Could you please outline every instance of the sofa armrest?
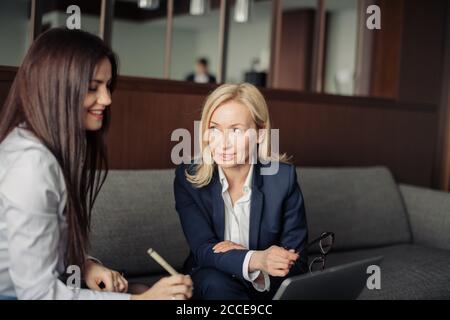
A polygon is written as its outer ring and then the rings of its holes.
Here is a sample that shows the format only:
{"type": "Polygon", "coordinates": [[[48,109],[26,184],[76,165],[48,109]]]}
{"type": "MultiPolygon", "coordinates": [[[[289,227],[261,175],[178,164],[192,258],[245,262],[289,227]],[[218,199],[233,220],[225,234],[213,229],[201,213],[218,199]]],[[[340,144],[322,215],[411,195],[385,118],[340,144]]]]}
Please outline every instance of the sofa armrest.
{"type": "Polygon", "coordinates": [[[409,216],[410,225],[414,243],[442,249],[450,250],[450,193],[414,186],[400,184],[399,188],[404,199],[406,208],[409,216]]]}

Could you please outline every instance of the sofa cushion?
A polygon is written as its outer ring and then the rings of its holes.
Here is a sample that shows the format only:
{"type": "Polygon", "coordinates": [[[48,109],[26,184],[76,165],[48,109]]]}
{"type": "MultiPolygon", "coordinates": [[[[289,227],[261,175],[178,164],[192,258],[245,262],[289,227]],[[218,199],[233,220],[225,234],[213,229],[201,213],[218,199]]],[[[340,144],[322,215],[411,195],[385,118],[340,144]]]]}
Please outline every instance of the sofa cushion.
{"type": "Polygon", "coordinates": [[[175,268],[180,269],[189,252],[174,205],[173,188],[174,170],[116,171],[112,170],[109,174],[96,202],[92,218],[92,230],[91,239],[92,247],[91,254],[102,261],[106,265],[117,270],[123,270],[129,275],[140,275],[165,273],[163,269],[147,255],[147,249],[152,247],[175,268]]]}
{"type": "Polygon", "coordinates": [[[334,250],[371,247],[399,243],[409,242],[411,237],[406,213],[399,190],[390,172],[385,167],[371,167],[369,168],[300,168],[297,172],[298,180],[304,196],[307,216],[310,240],[316,238],[324,231],[331,231],[335,233],[335,243],[334,250]]]}
{"type": "Polygon", "coordinates": [[[360,250],[332,253],[328,256],[326,266],[329,267],[377,256],[384,256],[380,266],[381,276],[381,290],[374,290],[364,289],[358,299],[450,299],[450,251],[422,246],[409,244],[405,244],[364,250],[360,250]]]}
{"type": "Polygon", "coordinates": [[[410,223],[411,227],[413,240],[415,244],[420,244],[443,249],[450,250],[450,193],[419,187],[407,185],[400,185],[399,187],[404,199],[408,213],[410,223]]]}

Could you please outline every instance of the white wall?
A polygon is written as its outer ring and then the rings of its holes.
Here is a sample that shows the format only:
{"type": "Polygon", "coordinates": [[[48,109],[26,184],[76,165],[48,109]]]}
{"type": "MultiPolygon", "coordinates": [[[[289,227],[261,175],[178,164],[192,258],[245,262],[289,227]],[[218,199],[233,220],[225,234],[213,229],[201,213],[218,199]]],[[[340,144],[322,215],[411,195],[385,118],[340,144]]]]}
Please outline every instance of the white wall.
{"type": "Polygon", "coordinates": [[[259,20],[255,19],[245,24],[233,23],[230,26],[229,45],[228,49],[227,82],[235,83],[244,81],[244,72],[249,71],[251,68],[252,59],[256,58],[260,58],[264,71],[268,71],[269,64],[270,40],[270,19],[259,20]]]}
{"type": "Polygon", "coordinates": [[[152,26],[151,23],[138,23],[121,20],[117,20],[113,23],[112,44],[113,49],[119,57],[120,63],[120,73],[124,75],[148,77],[159,78],[163,77],[164,65],[164,55],[165,29],[158,26],[152,26]]]}
{"type": "MultiPolygon", "coordinates": [[[[268,70],[270,52],[271,2],[262,2],[252,7],[250,21],[246,23],[237,23],[233,21],[233,11],[231,11],[230,17],[231,21],[229,30],[228,59],[226,74],[226,82],[236,83],[244,81],[244,72],[250,70],[252,60],[255,58],[261,58],[261,69],[268,70]]],[[[217,69],[218,45],[218,13],[209,13],[217,16],[216,22],[217,26],[213,24],[204,27],[197,31],[197,56],[205,56],[210,60],[212,73],[216,73],[217,69]]]]}
{"type": "Polygon", "coordinates": [[[198,39],[197,34],[195,31],[188,29],[178,28],[174,25],[173,33],[172,46],[171,71],[170,74],[171,79],[180,80],[185,80],[186,76],[194,70],[196,60],[198,59],[198,52],[197,48],[198,44],[198,39]]]}
{"type": "MultiPolygon", "coordinates": [[[[113,24],[112,43],[112,48],[119,57],[120,74],[124,75],[146,77],[159,78],[163,77],[164,65],[165,31],[165,25],[161,21],[151,22],[135,22],[116,19],[113,24]]],[[[189,54],[190,53],[195,57],[195,35],[192,31],[175,29],[173,36],[173,51],[171,75],[175,78],[184,79],[186,71],[192,69],[193,64],[189,54]]],[[[81,13],[81,29],[97,35],[99,31],[99,17],[81,13]]],[[[65,25],[68,15],[60,12],[52,12],[44,16],[43,23],[51,23],[53,27],[65,25]]]]}
{"type": "Polygon", "coordinates": [[[329,93],[338,94],[352,95],[354,90],[354,79],[356,56],[357,34],[357,8],[351,9],[337,10],[330,13],[327,43],[327,51],[325,67],[325,92],[329,93]],[[339,73],[349,75],[349,82],[345,83],[340,89],[336,86],[336,75],[339,73]]]}
{"type": "Polygon", "coordinates": [[[209,60],[210,66],[210,72],[217,76],[218,56],[218,47],[219,43],[218,34],[218,27],[216,28],[205,28],[200,32],[196,34],[197,42],[196,50],[195,55],[198,57],[205,57],[209,60]]]}

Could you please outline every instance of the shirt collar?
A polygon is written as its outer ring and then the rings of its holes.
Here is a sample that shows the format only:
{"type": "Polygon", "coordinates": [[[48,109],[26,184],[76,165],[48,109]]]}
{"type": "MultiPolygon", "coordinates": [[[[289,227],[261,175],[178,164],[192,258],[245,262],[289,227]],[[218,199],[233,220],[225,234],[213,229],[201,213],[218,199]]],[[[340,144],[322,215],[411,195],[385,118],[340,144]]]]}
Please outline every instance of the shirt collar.
{"type": "MultiPolygon", "coordinates": [[[[249,170],[249,172],[243,186],[243,190],[244,194],[248,193],[252,188],[252,186],[254,166],[252,163],[249,170]]],[[[219,179],[222,186],[222,193],[225,193],[228,189],[229,185],[225,175],[221,167],[219,165],[218,167],[219,179]]]]}

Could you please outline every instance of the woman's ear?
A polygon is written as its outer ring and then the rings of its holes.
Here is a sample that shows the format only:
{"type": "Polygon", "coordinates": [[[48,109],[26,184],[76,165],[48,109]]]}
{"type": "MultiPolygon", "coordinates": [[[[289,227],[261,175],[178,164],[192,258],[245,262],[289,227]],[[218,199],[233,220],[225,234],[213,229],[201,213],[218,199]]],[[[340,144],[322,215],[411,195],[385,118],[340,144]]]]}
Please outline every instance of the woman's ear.
{"type": "Polygon", "coordinates": [[[258,138],[257,143],[260,144],[264,141],[265,138],[267,133],[267,129],[263,128],[260,128],[258,131],[258,138]]]}

